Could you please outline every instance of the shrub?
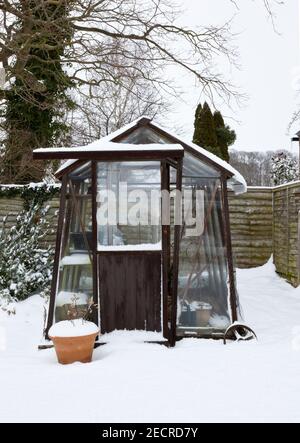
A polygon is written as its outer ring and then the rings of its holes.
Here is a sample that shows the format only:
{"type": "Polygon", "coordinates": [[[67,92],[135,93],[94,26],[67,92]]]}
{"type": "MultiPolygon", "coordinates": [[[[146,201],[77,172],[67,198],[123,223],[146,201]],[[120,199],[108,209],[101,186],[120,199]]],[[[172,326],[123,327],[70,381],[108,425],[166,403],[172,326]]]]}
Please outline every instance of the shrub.
{"type": "Polygon", "coordinates": [[[32,201],[17,217],[15,226],[7,227],[7,217],[3,220],[0,235],[0,305],[3,308],[7,307],[12,302],[25,299],[35,292],[39,292],[44,296],[48,295],[52,276],[52,270],[53,248],[49,247],[45,248],[41,247],[41,242],[50,231],[48,223],[45,216],[48,211],[49,207],[43,207],[41,202],[32,201]]]}

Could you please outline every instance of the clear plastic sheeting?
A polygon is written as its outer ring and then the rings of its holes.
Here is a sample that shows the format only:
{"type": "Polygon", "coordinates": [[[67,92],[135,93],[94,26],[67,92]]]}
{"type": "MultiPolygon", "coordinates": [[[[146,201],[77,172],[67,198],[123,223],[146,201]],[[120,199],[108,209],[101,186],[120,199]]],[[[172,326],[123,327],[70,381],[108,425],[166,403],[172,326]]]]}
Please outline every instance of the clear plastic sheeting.
{"type": "MultiPolygon", "coordinates": [[[[189,236],[187,228],[183,223],[180,240],[178,292],[177,336],[182,336],[190,334],[202,336],[209,335],[214,332],[224,332],[230,323],[228,300],[228,287],[227,283],[228,277],[227,258],[224,237],[224,230],[222,212],[221,185],[217,177],[204,178],[200,177],[189,178],[184,175],[182,185],[183,190],[191,190],[195,196],[197,190],[202,190],[204,201],[203,231],[199,236],[189,236]]],[[[195,198],[192,203],[195,207],[195,198]]],[[[198,169],[201,170],[201,162],[198,169]]]]}
{"type": "Polygon", "coordinates": [[[88,306],[92,299],[93,295],[93,286],[92,263],[91,249],[92,235],[92,201],[91,178],[91,164],[89,162],[80,166],[69,175],[69,180],[67,189],[66,214],[65,218],[61,256],[59,267],[59,273],[58,284],[55,307],[55,322],[86,316],[88,306]]]}
{"type": "Polygon", "coordinates": [[[183,176],[187,178],[188,177],[198,177],[204,178],[219,177],[220,174],[219,171],[205,163],[201,162],[198,158],[191,154],[185,152],[183,162],[183,176]]]}
{"type": "Polygon", "coordinates": [[[169,143],[169,142],[168,138],[162,136],[151,129],[145,127],[142,127],[138,128],[122,139],[122,143],[143,144],[147,144],[158,143],[165,144],[169,143]]]}

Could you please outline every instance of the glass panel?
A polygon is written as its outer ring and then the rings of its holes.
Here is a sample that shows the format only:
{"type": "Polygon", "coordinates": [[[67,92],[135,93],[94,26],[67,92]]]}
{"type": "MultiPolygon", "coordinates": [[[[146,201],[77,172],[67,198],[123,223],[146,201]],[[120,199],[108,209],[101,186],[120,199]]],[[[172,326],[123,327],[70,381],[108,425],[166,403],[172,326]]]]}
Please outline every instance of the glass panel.
{"type": "Polygon", "coordinates": [[[127,136],[122,139],[120,143],[141,144],[162,143],[172,143],[169,138],[161,136],[161,135],[157,133],[153,130],[149,128],[144,127],[140,127],[135,130],[127,136]]]}
{"type": "MultiPolygon", "coordinates": [[[[220,175],[219,171],[200,160],[194,155],[190,154],[185,151],[183,163],[183,176],[208,177],[219,177],[220,175]]],[[[121,143],[142,144],[146,144],[157,143],[161,144],[168,143],[174,143],[174,139],[170,137],[162,136],[154,130],[146,127],[140,127],[135,130],[127,136],[124,137],[121,141],[121,143]]]]}
{"type": "Polygon", "coordinates": [[[98,229],[98,249],[116,247],[120,249],[131,246],[136,249],[161,249],[160,201],[159,197],[160,187],[160,162],[122,162],[98,163],[97,197],[98,209],[97,213],[98,229]]]}
{"type": "Polygon", "coordinates": [[[86,316],[89,303],[92,301],[93,293],[92,265],[90,253],[92,238],[92,205],[91,182],[91,165],[88,163],[73,171],[69,176],[70,180],[67,191],[66,214],[65,218],[62,251],[59,270],[59,282],[56,300],[55,315],[55,321],[58,321],[86,316]]]}
{"type": "Polygon", "coordinates": [[[211,167],[203,162],[193,155],[188,153],[185,151],[183,162],[183,176],[192,177],[210,178],[211,177],[219,177],[220,175],[219,171],[211,167]]]}
{"type": "Polygon", "coordinates": [[[202,197],[203,205],[203,217],[200,210],[200,216],[203,222],[200,234],[191,235],[193,226],[183,225],[180,246],[179,265],[178,298],[177,335],[182,336],[189,334],[193,334],[202,336],[209,335],[213,332],[220,332],[225,330],[230,323],[228,300],[226,248],[224,242],[220,180],[208,180],[183,178],[183,190],[190,190],[193,194],[193,215],[196,216],[195,210],[196,192],[203,191],[197,195],[202,197]]]}

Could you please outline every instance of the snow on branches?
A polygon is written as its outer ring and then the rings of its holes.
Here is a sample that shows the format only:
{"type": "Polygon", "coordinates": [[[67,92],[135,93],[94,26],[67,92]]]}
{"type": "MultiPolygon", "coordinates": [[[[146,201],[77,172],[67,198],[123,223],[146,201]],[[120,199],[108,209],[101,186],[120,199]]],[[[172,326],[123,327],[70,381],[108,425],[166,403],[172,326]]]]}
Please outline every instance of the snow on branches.
{"type": "Polygon", "coordinates": [[[50,247],[45,248],[41,247],[42,241],[50,232],[50,228],[46,219],[46,213],[50,207],[43,207],[41,202],[32,201],[31,204],[18,215],[15,225],[9,227],[7,224],[8,215],[2,222],[2,226],[0,226],[0,307],[5,310],[11,311],[11,305],[16,301],[25,299],[33,293],[38,291],[44,296],[48,295],[52,274],[52,269],[53,249],[50,247]]]}
{"type": "Polygon", "coordinates": [[[292,181],[296,180],[298,177],[298,168],[297,159],[287,152],[280,152],[273,156],[272,159],[271,175],[273,182],[275,186],[283,184],[292,181]]]}

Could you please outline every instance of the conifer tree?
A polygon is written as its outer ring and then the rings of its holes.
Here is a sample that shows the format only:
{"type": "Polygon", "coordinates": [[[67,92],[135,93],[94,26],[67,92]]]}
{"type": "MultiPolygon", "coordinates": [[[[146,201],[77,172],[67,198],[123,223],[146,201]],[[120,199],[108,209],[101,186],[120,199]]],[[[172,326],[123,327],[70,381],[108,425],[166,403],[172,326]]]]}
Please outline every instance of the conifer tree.
{"type": "Polygon", "coordinates": [[[201,111],[200,110],[199,105],[196,111],[195,128],[193,140],[194,143],[202,147],[216,155],[221,157],[220,148],[219,150],[213,115],[207,102],[205,102],[201,111]]]}
{"type": "Polygon", "coordinates": [[[193,142],[196,143],[199,138],[199,127],[200,127],[199,123],[201,115],[202,110],[202,106],[200,102],[197,107],[195,112],[194,127],[193,142]]]}
{"type": "Polygon", "coordinates": [[[234,143],[236,139],[236,135],[235,131],[230,128],[229,126],[225,124],[223,117],[220,111],[215,111],[214,115],[214,119],[216,134],[221,155],[221,158],[229,163],[229,152],[228,148],[234,143]]]}
{"type": "Polygon", "coordinates": [[[24,300],[36,291],[43,295],[49,295],[50,284],[52,277],[52,269],[53,251],[52,247],[41,247],[41,243],[51,231],[48,221],[46,217],[49,207],[43,207],[43,202],[32,201],[27,208],[22,211],[17,217],[16,224],[10,227],[7,223],[7,218],[10,216],[5,217],[0,226],[0,308],[4,308],[11,303],[20,300],[24,300]]]}

